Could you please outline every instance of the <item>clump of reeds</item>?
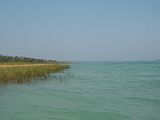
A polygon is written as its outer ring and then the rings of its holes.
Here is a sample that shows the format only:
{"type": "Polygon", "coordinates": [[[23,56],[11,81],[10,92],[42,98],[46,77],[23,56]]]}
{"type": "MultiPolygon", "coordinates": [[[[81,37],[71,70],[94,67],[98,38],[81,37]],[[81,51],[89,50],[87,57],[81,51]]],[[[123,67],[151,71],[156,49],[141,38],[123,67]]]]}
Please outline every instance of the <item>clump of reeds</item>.
{"type": "Polygon", "coordinates": [[[0,83],[22,83],[31,81],[33,79],[41,77],[45,78],[49,76],[50,73],[52,73],[60,71],[64,69],[69,68],[69,66],[68,65],[60,64],[50,64],[36,65],[32,64],[34,65],[27,65],[21,66],[23,65],[12,66],[12,65],[5,67],[6,66],[0,67],[0,83]]]}

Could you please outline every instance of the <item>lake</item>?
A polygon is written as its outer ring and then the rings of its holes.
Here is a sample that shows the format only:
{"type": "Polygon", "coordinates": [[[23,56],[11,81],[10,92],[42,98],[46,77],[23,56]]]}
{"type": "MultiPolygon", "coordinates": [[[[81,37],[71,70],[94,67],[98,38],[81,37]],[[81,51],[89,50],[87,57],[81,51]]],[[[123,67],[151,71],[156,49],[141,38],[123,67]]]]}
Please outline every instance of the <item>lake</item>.
{"type": "Polygon", "coordinates": [[[142,62],[83,62],[75,64],[71,64],[70,69],[64,71],[59,73],[53,74],[46,80],[36,80],[30,83],[24,84],[20,84],[0,85],[0,120],[160,120],[160,62],[146,62],[140,61],[142,62]]]}

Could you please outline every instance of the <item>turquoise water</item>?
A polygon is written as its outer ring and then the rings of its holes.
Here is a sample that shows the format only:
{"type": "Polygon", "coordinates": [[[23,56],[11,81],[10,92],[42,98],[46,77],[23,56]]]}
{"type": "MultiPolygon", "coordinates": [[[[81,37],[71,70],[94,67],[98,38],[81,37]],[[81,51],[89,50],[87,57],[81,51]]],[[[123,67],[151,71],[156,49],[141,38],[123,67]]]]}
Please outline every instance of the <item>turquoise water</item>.
{"type": "Polygon", "coordinates": [[[124,63],[90,63],[72,64],[70,69],[63,72],[51,75],[50,79],[46,80],[33,81],[32,83],[25,84],[3,85],[0,86],[0,120],[160,120],[160,63],[156,62],[132,62],[128,63],[122,62],[124,63]]]}

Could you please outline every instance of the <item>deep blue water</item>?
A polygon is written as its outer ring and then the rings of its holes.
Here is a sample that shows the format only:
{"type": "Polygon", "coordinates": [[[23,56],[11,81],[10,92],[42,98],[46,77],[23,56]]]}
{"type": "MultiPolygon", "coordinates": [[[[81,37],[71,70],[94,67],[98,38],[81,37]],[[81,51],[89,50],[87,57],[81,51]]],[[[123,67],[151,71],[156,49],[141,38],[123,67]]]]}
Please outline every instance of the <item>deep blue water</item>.
{"type": "Polygon", "coordinates": [[[37,80],[27,84],[20,84],[0,85],[0,120],[160,120],[160,62],[121,62],[117,63],[111,62],[97,62],[99,63],[91,62],[85,62],[87,63],[72,64],[70,69],[66,70],[63,72],[51,75],[51,78],[44,80],[37,80]]]}

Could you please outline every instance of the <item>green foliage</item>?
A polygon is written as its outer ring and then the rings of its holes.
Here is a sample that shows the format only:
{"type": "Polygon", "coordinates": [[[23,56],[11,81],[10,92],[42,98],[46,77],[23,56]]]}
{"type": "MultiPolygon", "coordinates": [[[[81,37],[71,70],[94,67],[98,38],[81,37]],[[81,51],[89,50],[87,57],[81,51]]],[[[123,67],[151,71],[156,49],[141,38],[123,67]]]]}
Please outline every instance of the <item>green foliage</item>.
{"type": "Polygon", "coordinates": [[[0,55],[0,61],[1,63],[6,62],[23,62],[36,63],[55,63],[56,61],[55,60],[51,60],[39,59],[29,57],[25,57],[11,56],[6,56],[0,55]]]}

